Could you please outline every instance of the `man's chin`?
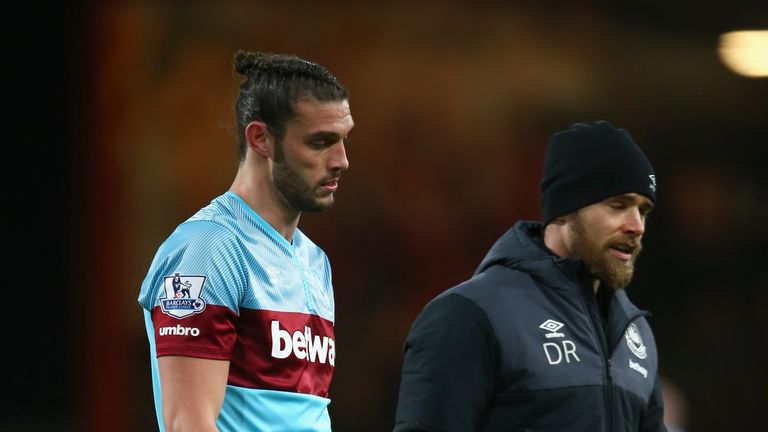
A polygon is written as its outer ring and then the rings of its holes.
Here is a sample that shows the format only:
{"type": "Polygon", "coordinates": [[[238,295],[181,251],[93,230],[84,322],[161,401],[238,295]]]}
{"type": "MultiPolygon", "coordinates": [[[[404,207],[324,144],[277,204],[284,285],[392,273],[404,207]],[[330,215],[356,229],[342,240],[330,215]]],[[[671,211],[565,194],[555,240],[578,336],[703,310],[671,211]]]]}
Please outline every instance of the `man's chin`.
{"type": "Polygon", "coordinates": [[[305,206],[302,210],[302,212],[309,213],[315,213],[324,211],[333,207],[334,203],[333,194],[328,196],[314,199],[312,203],[313,204],[305,206]]]}
{"type": "Polygon", "coordinates": [[[615,290],[624,288],[631,282],[633,275],[633,269],[621,268],[623,269],[612,269],[606,276],[603,280],[610,287],[615,290]]]}
{"type": "Polygon", "coordinates": [[[613,290],[620,289],[626,287],[632,279],[634,268],[634,262],[619,261],[610,256],[608,259],[601,262],[596,265],[591,266],[591,274],[613,290]]]}

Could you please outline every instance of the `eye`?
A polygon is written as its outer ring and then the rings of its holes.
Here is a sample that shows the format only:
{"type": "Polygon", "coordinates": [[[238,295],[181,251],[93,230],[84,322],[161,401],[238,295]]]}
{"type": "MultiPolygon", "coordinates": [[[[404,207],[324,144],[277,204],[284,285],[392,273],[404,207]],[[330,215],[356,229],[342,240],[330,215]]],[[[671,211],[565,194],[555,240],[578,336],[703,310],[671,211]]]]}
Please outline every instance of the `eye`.
{"type": "Polygon", "coordinates": [[[613,201],[612,200],[609,204],[610,207],[617,210],[624,209],[626,206],[624,202],[617,200],[613,201]]]}
{"type": "Polygon", "coordinates": [[[310,141],[309,144],[312,148],[318,149],[322,149],[330,146],[333,145],[333,141],[329,139],[317,139],[310,141]]]}

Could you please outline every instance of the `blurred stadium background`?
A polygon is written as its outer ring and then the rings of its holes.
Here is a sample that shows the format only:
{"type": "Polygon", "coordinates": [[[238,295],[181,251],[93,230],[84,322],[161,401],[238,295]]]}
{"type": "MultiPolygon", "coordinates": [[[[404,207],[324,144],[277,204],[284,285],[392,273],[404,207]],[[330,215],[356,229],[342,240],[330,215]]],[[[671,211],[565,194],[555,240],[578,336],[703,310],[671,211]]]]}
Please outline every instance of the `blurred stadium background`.
{"type": "Polygon", "coordinates": [[[231,64],[235,49],[293,53],[324,64],[347,85],[356,126],[349,151],[351,167],[341,184],[336,207],[325,214],[305,214],[299,226],[324,248],[332,261],[336,294],[338,358],[330,408],[335,431],[391,431],[404,338],[414,317],[431,296],[469,277],[491,243],[518,219],[538,219],[538,183],[546,137],[576,120],[606,119],[630,132],[653,161],[659,184],[659,202],[649,222],[644,254],[629,294],[639,306],[651,311],[665,377],[675,385],[687,406],[687,431],[767,431],[768,359],[768,194],[768,79],[736,75],[718,56],[719,36],[729,30],[768,29],[767,2],[569,1],[539,2],[464,1],[404,2],[276,2],[82,1],[71,3],[26,3],[4,7],[7,76],[6,209],[10,260],[4,269],[6,363],[0,419],[2,431],[155,431],[146,337],[136,296],[155,249],[177,224],[229,187],[236,169],[233,107],[240,81],[231,64]]]}

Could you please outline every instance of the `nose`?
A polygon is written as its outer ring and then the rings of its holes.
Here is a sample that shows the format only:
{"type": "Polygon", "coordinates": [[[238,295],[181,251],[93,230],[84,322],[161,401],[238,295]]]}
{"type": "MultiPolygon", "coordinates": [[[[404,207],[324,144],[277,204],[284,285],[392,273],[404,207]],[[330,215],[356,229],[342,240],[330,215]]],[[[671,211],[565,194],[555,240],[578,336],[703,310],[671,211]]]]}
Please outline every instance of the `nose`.
{"type": "Polygon", "coordinates": [[[346,171],[349,167],[349,162],[346,153],[346,149],[343,141],[340,140],[339,142],[333,145],[330,149],[330,156],[328,160],[328,169],[331,171],[346,171]]]}
{"type": "Polygon", "coordinates": [[[626,213],[624,223],[622,227],[622,231],[628,234],[636,236],[640,236],[644,234],[645,228],[645,217],[637,206],[632,206],[634,207],[630,207],[626,213]]]}

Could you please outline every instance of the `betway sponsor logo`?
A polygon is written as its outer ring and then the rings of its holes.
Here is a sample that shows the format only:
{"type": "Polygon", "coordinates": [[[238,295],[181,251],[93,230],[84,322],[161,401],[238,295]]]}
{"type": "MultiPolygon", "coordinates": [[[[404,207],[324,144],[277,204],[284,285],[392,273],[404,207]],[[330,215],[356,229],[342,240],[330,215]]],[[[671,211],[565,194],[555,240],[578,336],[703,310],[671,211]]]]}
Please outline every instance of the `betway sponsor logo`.
{"type": "Polygon", "coordinates": [[[198,328],[190,327],[184,327],[178,324],[174,327],[160,327],[158,331],[160,336],[174,335],[179,336],[186,336],[190,335],[195,337],[200,335],[200,331],[198,328]]]}
{"type": "Polygon", "coordinates": [[[325,364],[326,360],[331,366],[335,366],[335,340],[326,336],[312,335],[311,327],[305,326],[303,332],[299,330],[295,331],[292,335],[286,330],[281,329],[278,320],[271,320],[272,349],[271,356],[280,359],[287,358],[291,353],[299,359],[314,362],[319,362],[325,364]]]}
{"type": "Polygon", "coordinates": [[[648,373],[647,369],[643,367],[639,364],[629,359],[629,367],[643,375],[644,378],[647,378],[648,373]]]}

